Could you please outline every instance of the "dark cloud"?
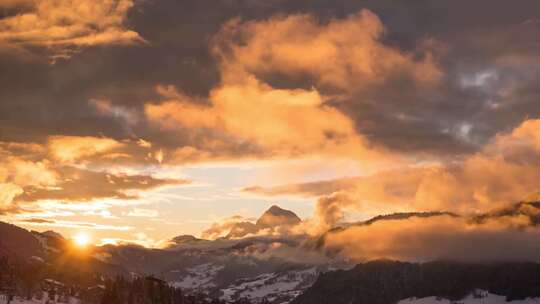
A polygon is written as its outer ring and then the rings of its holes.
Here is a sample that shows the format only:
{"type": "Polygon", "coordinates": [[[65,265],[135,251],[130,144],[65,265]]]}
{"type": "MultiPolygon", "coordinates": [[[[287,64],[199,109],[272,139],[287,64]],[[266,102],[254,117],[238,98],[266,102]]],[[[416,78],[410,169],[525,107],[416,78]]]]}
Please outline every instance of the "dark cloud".
{"type": "Polygon", "coordinates": [[[41,200],[57,200],[66,202],[83,201],[88,201],[103,198],[134,199],[138,197],[137,191],[142,191],[168,185],[175,185],[187,183],[185,180],[160,179],[145,175],[134,175],[116,174],[104,172],[97,172],[69,167],[63,167],[55,170],[60,177],[54,187],[47,188],[28,186],[23,189],[24,193],[15,198],[16,201],[29,202],[41,200]],[[131,193],[128,191],[136,191],[131,193]]]}
{"type": "Polygon", "coordinates": [[[291,195],[297,195],[310,197],[314,197],[329,194],[341,190],[353,189],[357,183],[363,179],[360,177],[352,177],[348,178],[343,178],[335,180],[328,180],[305,183],[277,186],[270,188],[265,188],[258,186],[252,186],[241,189],[245,192],[265,195],[268,196],[291,195]]]}
{"type": "Polygon", "coordinates": [[[47,224],[51,224],[56,222],[54,220],[38,218],[30,218],[28,219],[21,220],[21,222],[26,223],[47,224]]]}
{"type": "MultiPolygon", "coordinates": [[[[130,46],[92,46],[69,58],[50,66],[46,54],[35,53],[31,57],[5,53],[0,56],[0,108],[0,139],[11,141],[38,141],[49,135],[103,135],[118,138],[138,136],[169,146],[181,146],[193,144],[188,132],[180,135],[148,127],[144,121],[127,129],[117,118],[99,116],[87,103],[91,98],[107,98],[115,104],[141,111],[144,102],[157,99],[154,87],[159,84],[172,84],[190,94],[204,95],[219,82],[219,73],[216,60],[209,50],[210,41],[228,19],[239,17],[246,20],[262,20],[272,16],[305,13],[313,14],[323,22],[355,13],[366,7],[379,16],[388,31],[382,42],[415,54],[419,43],[428,38],[441,42],[449,50],[437,57],[446,75],[442,85],[434,88],[419,88],[400,76],[350,97],[351,102],[336,105],[355,120],[357,129],[375,143],[398,150],[452,153],[470,151],[498,131],[516,125],[525,116],[538,117],[534,104],[539,92],[535,84],[538,68],[533,66],[501,68],[497,59],[507,56],[535,55],[538,51],[535,26],[539,9],[537,1],[524,1],[510,8],[504,1],[491,1],[435,3],[424,1],[401,3],[393,1],[269,1],[262,3],[229,0],[213,1],[138,1],[128,12],[124,25],[140,34],[149,44],[130,46]],[[511,97],[500,96],[477,87],[462,88],[460,78],[499,68],[498,88],[513,85],[511,97]],[[495,109],[489,107],[497,99],[504,105],[495,109]]],[[[291,79],[269,75],[276,85],[291,86],[291,79]]],[[[10,9],[4,8],[4,17],[12,15],[10,9]]],[[[302,85],[309,87],[313,84],[308,81],[302,85]]]]}

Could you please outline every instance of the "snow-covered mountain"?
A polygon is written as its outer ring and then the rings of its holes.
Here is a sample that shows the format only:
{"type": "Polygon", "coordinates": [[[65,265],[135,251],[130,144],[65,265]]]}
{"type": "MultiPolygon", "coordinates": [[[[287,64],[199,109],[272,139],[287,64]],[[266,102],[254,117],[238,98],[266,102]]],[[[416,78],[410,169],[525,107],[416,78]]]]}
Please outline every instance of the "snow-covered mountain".
{"type": "Polygon", "coordinates": [[[244,254],[256,247],[263,247],[269,244],[282,244],[283,240],[275,239],[267,239],[253,238],[246,240],[195,241],[196,243],[186,243],[181,247],[177,247],[173,250],[150,250],[145,248],[132,246],[116,246],[108,248],[108,255],[104,257],[106,262],[121,265],[130,272],[137,274],[152,274],[189,293],[203,293],[226,300],[234,300],[242,298],[248,298],[256,302],[266,298],[272,303],[287,303],[313,283],[321,272],[329,270],[329,265],[292,262],[281,258],[262,258],[244,254]]]}
{"type": "MultiPolygon", "coordinates": [[[[299,248],[305,239],[301,237],[291,236],[245,236],[235,239],[231,233],[226,237],[212,240],[201,239],[188,235],[182,235],[172,239],[172,245],[165,249],[150,249],[132,245],[118,246],[103,246],[96,254],[106,262],[120,265],[129,272],[139,274],[150,274],[169,282],[172,286],[179,287],[188,292],[203,293],[226,300],[233,300],[247,298],[256,302],[265,298],[272,303],[287,303],[312,284],[320,273],[337,266],[309,260],[304,257],[294,260],[290,258],[290,251],[299,248]],[[280,252],[287,253],[287,258],[279,256],[280,252]],[[266,255],[268,251],[279,254],[274,255],[266,255]]],[[[286,228],[300,223],[300,218],[293,212],[273,205],[254,223],[249,223],[254,231],[286,228]]]]}
{"type": "Polygon", "coordinates": [[[452,300],[446,299],[442,297],[438,297],[412,298],[405,299],[398,302],[398,304],[536,304],[540,303],[540,297],[533,298],[529,298],[518,300],[508,300],[506,296],[497,295],[483,290],[475,290],[474,292],[468,295],[464,298],[459,300],[452,300]]]}
{"type": "MultiPolygon", "coordinates": [[[[336,227],[321,235],[313,236],[290,234],[287,229],[299,223],[300,219],[292,212],[272,205],[257,221],[248,222],[255,232],[239,237],[231,235],[212,240],[198,238],[188,235],[181,235],[172,239],[169,247],[163,249],[147,248],[136,245],[109,245],[91,248],[91,258],[85,259],[70,255],[69,241],[54,232],[31,232],[12,225],[0,223],[0,254],[15,254],[28,261],[36,261],[52,269],[60,269],[56,276],[72,280],[79,276],[92,280],[93,284],[101,284],[102,277],[121,275],[136,278],[150,276],[182,289],[185,293],[229,301],[249,299],[251,303],[268,302],[275,304],[323,304],[355,303],[386,304],[431,304],[460,303],[463,298],[464,304],[475,303],[481,298],[487,303],[498,303],[500,296],[508,296],[511,303],[523,304],[527,297],[540,298],[539,264],[485,265],[437,262],[421,264],[382,261],[360,264],[354,267],[338,255],[326,251],[324,245],[326,236],[337,231],[357,227],[368,226],[378,221],[382,221],[457,215],[436,212],[422,213],[404,213],[379,216],[367,221],[336,227]],[[477,288],[489,291],[483,298],[475,294],[472,299],[466,297],[477,288]]],[[[523,216],[520,205],[515,208],[475,217],[474,221],[482,221],[489,217],[516,215],[523,216]]],[[[537,223],[537,213],[530,213],[531,223],[537,223]]],[[[536,210],[539,206],[531,205],[525,210],[536,210]]]]}

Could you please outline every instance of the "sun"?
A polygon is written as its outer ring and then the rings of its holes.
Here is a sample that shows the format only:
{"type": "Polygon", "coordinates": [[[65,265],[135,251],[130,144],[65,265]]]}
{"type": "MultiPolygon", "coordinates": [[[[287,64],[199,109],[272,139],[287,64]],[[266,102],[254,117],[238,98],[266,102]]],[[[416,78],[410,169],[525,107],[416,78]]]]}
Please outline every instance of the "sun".
{"type": "Polygon", "coordinates": [[[88,246],[90,242],[90,238],[88,234],[84,233],[79,233],[73,236],[73,240],[76,245],[80,247],[84,247],[88,246]]]}

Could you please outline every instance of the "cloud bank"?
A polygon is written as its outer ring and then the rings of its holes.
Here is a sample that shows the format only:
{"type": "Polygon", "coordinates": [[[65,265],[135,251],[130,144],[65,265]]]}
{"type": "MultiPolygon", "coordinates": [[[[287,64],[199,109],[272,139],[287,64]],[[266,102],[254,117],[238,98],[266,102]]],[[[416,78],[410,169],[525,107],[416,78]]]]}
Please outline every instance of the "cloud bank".
{"type": "Polygon", "coordinates": [[[70,1],[56,0],[24,0],[19,1],[8,1],[1,5],[17,12],[16,13],[0,20],[0,47],[5,46],[29,51],[33,47],[40,47],[50,50],[53,61],[62,58],[68,58],[79,49],[90,46],[116,44],[132,44],[144,41],[138,33],[125,27],[124,23],[128,10],[135,4],[130,0],[113,0],[99,1],[77,0],[70,1]]]}

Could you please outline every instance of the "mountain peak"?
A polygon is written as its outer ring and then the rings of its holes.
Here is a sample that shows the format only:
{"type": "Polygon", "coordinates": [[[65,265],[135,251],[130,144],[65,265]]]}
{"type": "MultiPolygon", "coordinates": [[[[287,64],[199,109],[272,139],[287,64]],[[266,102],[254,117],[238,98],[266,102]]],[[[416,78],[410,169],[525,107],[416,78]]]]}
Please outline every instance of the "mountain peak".
{"type": "Polygon", "coordinates": [[[272,205],[268,210],[264,212],[262,216],[256,221],[256,226],[264,228],[273,227],[284,225],[295,225],[301,222],[301,219],[293,212],[282,208],[276,205],[272,205]]]}
{"type": "Polygon", "coordinates": [[[196,242],[203,240],[195,237],[196,236],[190,235],[181,235],[175,237],[171,240],[173,243],[178,245],[181,244],[196,242]]]}
{"type": "Polygon", "coordinates": [[[282,208],[277,205],[273,205],[265,212],[275,213],[279,213],[285,211],[289,211],[282,208]]]}
{"type": "Polygon", "coordinates": [[[60,239],[64,239],[64,238],[61,234],[56,232],[52,230],[48,230],[46,231],[41,233],[41,235],[48,237],[56,238],[60,239]]]}

